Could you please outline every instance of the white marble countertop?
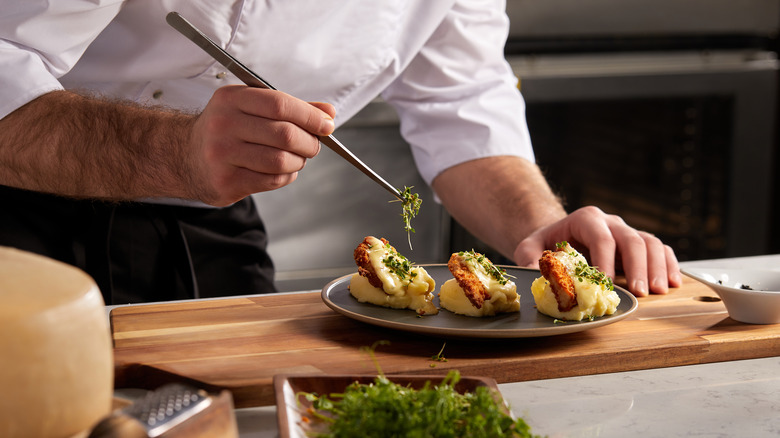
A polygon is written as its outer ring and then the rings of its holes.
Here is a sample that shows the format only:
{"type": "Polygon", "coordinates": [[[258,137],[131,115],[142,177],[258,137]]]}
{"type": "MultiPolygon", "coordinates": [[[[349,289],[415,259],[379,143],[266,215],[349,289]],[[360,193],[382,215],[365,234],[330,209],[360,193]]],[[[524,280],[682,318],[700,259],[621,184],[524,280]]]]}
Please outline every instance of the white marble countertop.
{"type": "MultiPolygon", "coordinates": [[[[780,350],[767,358],[545,380],[500,384],[499,388],[515,414],[525,419],[534,433],[552,438],[571,437],[780,437],[780,350]]],[[[241,438],[269,438],[278,436],[275,407],[237,409],[236,415],[241,438]]],[[[732,267],[739,266],[780,271],[780,254],[741,258],[686,262],[682,266],[732,267]]]]}
{"type": "MultiPolygon", "coordinates": [[[[767,358],[557,379],[501,384],[499,388],[514,414],[525,419],[534,433],[552,438],[629,437],[780,437],[780,357],[767,358]]],[[[241,437],[270,438],[278,436],[275,407],[238,409],[236,413],[241,437]]]]}

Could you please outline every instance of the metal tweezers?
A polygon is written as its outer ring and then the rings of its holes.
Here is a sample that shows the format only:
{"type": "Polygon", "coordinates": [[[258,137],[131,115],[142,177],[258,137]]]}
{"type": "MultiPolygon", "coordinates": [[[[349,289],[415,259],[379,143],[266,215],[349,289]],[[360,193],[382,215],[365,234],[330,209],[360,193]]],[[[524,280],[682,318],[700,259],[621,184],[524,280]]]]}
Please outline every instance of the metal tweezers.
{"type": "MultiPolygon", "coordinates": [[[[225,67],[248,86],[276,90],[276,88],[238,61],[178,13],[171,12],[165,17],[168,24],[192,41],[225,67]]],[[[401,193],[359,159],[333,136],[319,136],[319,141],[331,149],[399,199],[403,201],[401,193]]]]}

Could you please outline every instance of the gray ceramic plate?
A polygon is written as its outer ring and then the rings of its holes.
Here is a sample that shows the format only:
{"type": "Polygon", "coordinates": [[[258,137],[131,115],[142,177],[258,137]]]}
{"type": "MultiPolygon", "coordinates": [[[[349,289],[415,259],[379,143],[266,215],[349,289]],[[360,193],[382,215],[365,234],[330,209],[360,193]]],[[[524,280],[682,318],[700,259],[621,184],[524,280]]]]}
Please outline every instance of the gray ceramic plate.
{"type": "MultiPolygon", "coordinates": [[[[615,287],[621,301],[615,313],[611,315],[598,318],[592,321],[561,322],[537,312],[530,288],[533,281],[540,276],[540,271],[531,269],[503,266],[516,284],[521,298],[521,309],[519,313],[504,314],[491,317],[478,318],[458,315],[442,309],[437,315],[418,317],[414,311],[391,309],[359,302],[349,294],[348,286],[352,275],[341,276],[327,284],[322,291],[322,300],[334,311],[353,319],[378,326],[424,334],[459,337],[486,338],[513,338],[551,336],[588,330],[617,322],[627,317],[637,309],[638,303],[635,297],[624,289],[615,287]]],[[[436,282],[437,289],[452,276],[445,264],[423,265],[436,282]]],[[[433,303],[439,308],[438,296],[433,303]]]]}

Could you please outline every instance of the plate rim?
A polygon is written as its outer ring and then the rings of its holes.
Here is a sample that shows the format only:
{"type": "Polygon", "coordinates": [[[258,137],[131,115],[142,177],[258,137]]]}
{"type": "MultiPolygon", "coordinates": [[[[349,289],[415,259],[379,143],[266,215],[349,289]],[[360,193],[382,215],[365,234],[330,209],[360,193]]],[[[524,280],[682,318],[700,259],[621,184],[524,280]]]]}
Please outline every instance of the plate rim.
{"type": "MultiPolygon", "coordinates": [[[[615,290],[622,295],[621,300],[625,297],[631,301],[631,305],[628,310],[618,315],[611,315],[605,318],[594,321],[578,322],[574,324],[563,324],[555,326],[531,329],[486,329],[433,327],[402,323],[398,323],[384,319],[371,317],[345,309],[333,302],[329,296],[329,291],[337,284],[346,280],[357,272],[353,272],[333,279],[322,288],[320,296],[324,303],[335,312],[352,319],[365,323],[376,326],[421,334],[467,338],[519,338],[553,336],[574,333],[593,329],[618,322],[633,314],[638,309],[638,301],[636,297],[622,287],[614,286],[615,290]]],[[[502,268],[542,273],[537,269],[507,265],[496,265],[502,268]]],[[[416,265],[424,268],[433,267],[447,267],[442,263],[422,264],[416,265]]],[[[432,314],[429,318],[434,318],[437,316],[432,314]]],[[[362,303],[368,306],[373,304],[362,303]]]]}

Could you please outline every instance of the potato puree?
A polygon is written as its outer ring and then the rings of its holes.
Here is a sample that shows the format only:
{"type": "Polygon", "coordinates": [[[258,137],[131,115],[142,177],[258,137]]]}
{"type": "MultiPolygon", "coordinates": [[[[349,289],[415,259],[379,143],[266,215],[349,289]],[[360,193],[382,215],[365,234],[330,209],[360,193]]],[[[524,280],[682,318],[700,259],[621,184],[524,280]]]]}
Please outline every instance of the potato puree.
{"type": "Polygon", "coordinates": [[[568,311],[562,312],[558,309],[558,303],[548,281],[543,277],[539,277],[532,284],[531,289],[538,311],[549,316],[560,319],[577,321],[591,317],[598,317],[613,314],[621,301],[616,291],[607,289],[601,285],[586,281],[581,282],[577,280],[574,281],[577,300],[577,305],[568,311]]]}
{"type": "Polygon", "coordinates": [[[511,281],[502,286],[495,282],[491,282],[491,287],[488,288],[491,298],[485,300],[481,308],[477,308],[471,303],[462,290],[455,279],[449,279],[442,286],[439,295],[440,303],[442,307],[454,313],[477,317],[488,316],[493,316],[499,313],[516,312],[520,311],[520,302],[519,297],[516,292],[515,284],[511,281]]]}
{"type": "Polygon", "coordinates": [[[411,266],[391,245],[386,245],[380,240],[370,236],[365,239],[369,244],[368,257],[373,271],[382,284],[383,288],[373,287],[367,278],[357,274],[353,274],[349,287],[350,294],[361,302],[365,302],[386,307],[401,309],[407,308],[414,310],[421,315],[429,315],[438,314],[438,309],[431,303],[434,297],[433,293],[436,283],[423,267],[411,266]]]}
{"type": "MultiPolygon", "coordinates": [[[[433,294],[427,291],[428,289],[413,288],[409,291],[392,295],[385,292],[381,289],[375,287],[370,284],[367,278],[363,277],[358,274],[353,274],[349,288],[350,294],[356,298],[359,302],[364,302],[397,309],[409,309],[416,310],[418,314],[425,315],[433,315],[438,313],[438,309],[432,304],[433,294]]],[[[429,288],[432,290],[433,286],[429,288]]]]}

